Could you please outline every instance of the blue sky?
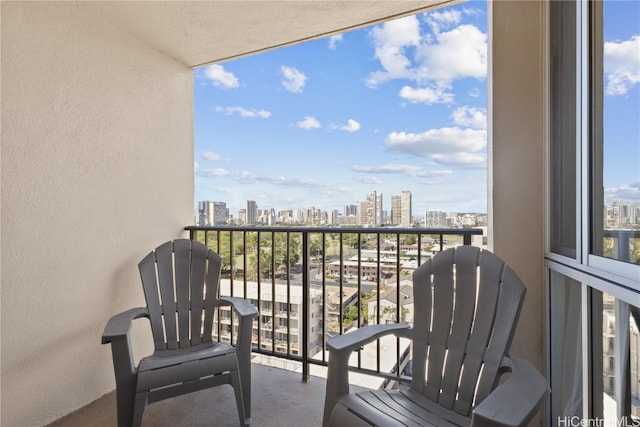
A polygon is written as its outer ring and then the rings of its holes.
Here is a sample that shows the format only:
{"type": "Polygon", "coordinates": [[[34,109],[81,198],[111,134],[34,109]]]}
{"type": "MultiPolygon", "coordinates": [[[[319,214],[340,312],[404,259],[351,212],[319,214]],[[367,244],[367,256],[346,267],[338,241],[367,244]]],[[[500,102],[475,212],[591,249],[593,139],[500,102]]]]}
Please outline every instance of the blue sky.
{"type": "Polygon", "coordinates": [[[605,42],[603,50],[604,58],[604,154],[603,158],[605,202],[609,204],[618,201],[640,205],[640,1],[614,1],[604,3],[604,36],[605,42]]]}
{"type": "MultiPolygon", "coordinates": [[[[390,210],[392,196],[408,189],[413,194],[413,216],[421,216],[425,210],[486,212],[487,76],[487,25],[486,2],[471,2],[281,49],[221,63],[195,70],[195,200],[225,201],[234,217],[250,198],[262,209],[342,209],[345,204],[355,204],[373,190],[384,193],[384,210],[390,210]]],[[[606,145],[605,166],[608,196],[631,195],[640,190],[639,164],[632,165],[634,157],[640,162],[637,137],[639,130],[619,125],[618,104],[624,105],[626,117],[640,117],[638,73],[640,66],[628,58],[640,47],[638,23],[630,19],[626,10],[627,33],[618,25],[616,34],[606,35],[614,44],[604,51],[610,55],[608,74],[611,79],[605,128],[617,129],[616,144],[606,145]],[[614,167],[621,155],[629,167],[614,167]]]]}

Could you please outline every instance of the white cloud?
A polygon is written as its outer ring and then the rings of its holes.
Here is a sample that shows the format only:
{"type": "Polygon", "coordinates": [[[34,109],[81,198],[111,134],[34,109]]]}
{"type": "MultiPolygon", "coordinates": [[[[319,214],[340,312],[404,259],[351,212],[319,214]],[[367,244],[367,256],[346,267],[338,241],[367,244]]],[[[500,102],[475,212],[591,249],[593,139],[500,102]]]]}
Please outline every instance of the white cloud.
{"type": "Polygon", "coordinates": [[[420,133],[393,132],[388,135],[386,139],[385,144],[389,149],[407,153],[420,157],[431,158],[435,155],[473,152],[481,149],[486,146],[487,135],[485,130],[465,129],[461,129],[457,127],[446,127],[448,128],[433,129],[420,133]]]}
{"type": "Polygon", "coordinates": [[[300,93],[303,89],[307,79],[306,75],[295,68],[286,66],[281,66],[281,70],[283,78],[281,81],[281,83],[285,89],[291,92],[296,93],[300,93]]]}
{"type": "Polygon", "coordinates": [[[363,184],[381,184],[382,180],[375,176],[368,175],[366,176],[359,176],[355,178],[355,180],[363,184]]]}
{"type": "Polygon", "coordinates": [[[458,107],[452,114],[452,117],[456,125],[469,127],[477,129],[487,129],[487,117],[485,108],[478,108],[466,106],[458,107]]]}
{"type": "Polygon", "coordinates": [[[265,184],[292,187],[301,187],[309,189],[322,188],[328,184],[315,180],[302,178],[289,178],[279,175],[259,175],[244,171],[237,174],[233,177],[239,182],[245,184],[265,184]]]}
{"type": "Polygon", "coordinates": [[[349,119],[346,125],[340,127],[340,129],[349,132],[354,132],[358,131],[361,127],[360,123],[359,123],[353,119],[349,119]]]}
{"type": "Polygon", "coordinates": [[[640,181],[637,181],[630,184],[625,184],[618,187],[610,187],[604,189],[605,197],[605,202],[608,204],[612,204],[614,202],[622,202],[632,204],[640,204],[640,181]]]}
{"type": "Polygon", "coordinates": [[[438,163],[443,165],[467,168],[486,168],[487,164],[487,159],[485,154],[467,153],[455,153],[451,154],[436,154],[429,157],[438,163]]]}
{"type": "Polygon", "coordinates": [[[433,33],[439,33],[443,27],[446,28],[459,24],[461,21],[461,12],[457,10],[446,10],[442,11],[438,11],[427,13],[425,21],[429,24],[432,29],[433,33]]]}
{"type": "Polygon", "coordinates": [[[224,107],[218,106],[214,109],[218,112],[222,112],[229,115],[238,114],[242,117],[251,118],[267,118],[271,116],[271,112],[265,110],[247,109],[238,106],[232,107],[224,107]]]}
{"type": "Polygon", "coordinates": [[[403,86],[399,93],[400,97],[412,103],[436,104],[437,103],[452,103],[454,100],[454,94],[450,92],[447,92],[447,87],[443,86],[437,86],[434,88],[429,87],[415,88],[408,86],[403,86]]]}
{"type": "Polygon", "coordinates": [[[379,84],[392,79],[399,78],[410,78],[413,73],[411,69],[411,62],[406,55],[406,49],[413,46],[414,47],[418,45],[420,41],[420,26],[418,20],[415,15],[390,21],[378,26],[374,27],[370,34],[372,38],[375,49],[375,57],[379,60],[384,71],[380,71],[372,73],[367,80],[368,85],[374,87],[379,84]]]}
{"type": "Polygon", "coordinates": [[[329,49],[334,50],[335,50],[338,43],[342,42],[343,38],[343,35],[341,34],[337,34],[339,35],[333,35],[329,37],[329,49]]]}
{"type": "Polygon", "coordinates": [[[212,169],[200,169],[196,172],[200,175],[208,177],[219,177],[228,176],[231,174],[228,170],[221,168],[216,168],[212,169]]]}
{"type": "Polygon", "coordinates": [[[636,84],[640,83],[640,35],[633,35],[631,39],[620,42],[604,42],[604,72],[606,79],[606,84],[605,93],[608,95],[624,95],[636,84]]]}
{"type": "Polygon", "coordinates": [[[403,174],[412,177],[431,177],[451,175],[452,171],[448,170],[425,170],[422,166],[399,164],[388,164],[386,165],[369,166],[359,165],[355,165],[351,166],[351,169],[356,172],[390,174],[403,174]]]}
{"type": "Polygon", "coordinates": [[[416,53],[416,60],[420,63],[415,77],[419,81],[437,81],[446,82],[469,77],[481,79],[485,78],[487,74],[487,47],[486,34],[482,33],[478,28],[472,25],[465,24],[457,27],[450,31],[437,34],[434,42],[428,42],[419,46],[416,53]]]}
{"type": "Polygon", "coordinates": [[[296,122],[296,127],[303,129],[312,129],[319,128],[321,127],[319,121],[312,116],[305,116],[305,118],[301,121],[296,122]]]}
{"type": "Polygon", "coordinates": [[[203,73],[205,78],[214,86],[226,89],[239,88],[239,80],[233,73],[226,71],[222,65],[215,64],[205,67],[203,73]]]}
{"type": "Polygon", "coordinates": [[[209,151],[202,153],[202,158],[203,158],[210,161],[217,161],[222,159],[222,158],[219,154],[209,151]]]}
{"type": "Polygon", "coordinates": [[[198,174],[199,170],[200,170],[199,165],[195,160],[194,162],[194,173],[197,174],[198,174]]]}
{"type": "Polygon", "coordinates": [[[487,74],[487,36],[475,26],[468,24],[458,25],[461,20],[461,12],[432,12],[426,18],[432,27],[433,33],[421,35],[419,22],[415,16],[404,18],[374,27],[370,34],[375,48],[375,57],[380,61],[381,69],[371,73],[365,81],[368,86],[373,87],[394,79],[405,79],[416,83],[416,87],[405,86],[400,93],[403,98],[412,103],[446,103],[453,102],[454,95],[448,92],[454,80],[466,78],[485,79],[487,74]],[[456,26],[447,31],[440,31],[452,26],[456,26]]]}

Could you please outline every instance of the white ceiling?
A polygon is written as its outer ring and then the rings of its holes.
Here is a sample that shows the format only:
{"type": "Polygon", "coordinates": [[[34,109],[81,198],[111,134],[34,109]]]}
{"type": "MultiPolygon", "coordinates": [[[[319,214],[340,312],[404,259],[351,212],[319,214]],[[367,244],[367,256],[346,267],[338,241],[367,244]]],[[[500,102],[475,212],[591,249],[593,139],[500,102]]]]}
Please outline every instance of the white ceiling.
{"type": "Polygon", "coordinates": [[[460,0],[430,0],[412,1],[390,0],[303,0],[275,1],[259,0],[255,1],[239,0],[231,1],[210,0],[206,1],[133,1],[81,2],[81,7],[90,9],[112,21],[129,33],[188,66],[193,67],[333,34],[402,16],[413,14],[439,5],[456,3],[460,0]]]}

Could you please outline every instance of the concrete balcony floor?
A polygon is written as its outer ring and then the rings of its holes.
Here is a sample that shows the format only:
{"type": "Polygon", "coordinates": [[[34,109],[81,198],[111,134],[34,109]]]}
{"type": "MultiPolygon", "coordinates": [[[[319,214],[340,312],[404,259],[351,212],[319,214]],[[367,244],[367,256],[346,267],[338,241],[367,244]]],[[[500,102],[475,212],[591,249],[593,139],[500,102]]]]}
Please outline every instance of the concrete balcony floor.
{"type": "MultiPolygon", "coordinates": [[[[252,409],[251,426],[256,427],[282,427],[299,425],[312,426],[321,426],[324,401],[326,380],[318,376],[311,376],[307,383],[302,382],[302,373],[262,364],[252,363],[252,409]]],[[[143,419],[143,426],[163,427],[195,426],[237,427],[239,423],[233,391],[229,385],[213,388],[158,402],[147,406],[143,419]]],[[[92,403],[50,424],[51,427],[112,427],[117,425],[115,392],[111,392],[92,403]]]]}

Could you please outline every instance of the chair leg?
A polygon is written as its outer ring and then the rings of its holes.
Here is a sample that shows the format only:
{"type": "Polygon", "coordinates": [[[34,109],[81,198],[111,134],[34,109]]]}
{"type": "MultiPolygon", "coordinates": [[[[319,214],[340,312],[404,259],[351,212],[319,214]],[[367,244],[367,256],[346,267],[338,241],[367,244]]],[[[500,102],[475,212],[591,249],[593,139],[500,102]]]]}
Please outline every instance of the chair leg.
{"type": "Polygon", "coordinates": [[[141,424],[144,411],[147,404],[147,394],[148,393],[145,392],[136,394],[133,411],[132,423],[132,427],[139,427],[141,424]]]}
{"type": "Polygon", "coordinates": [[[240,425],[246,427],[250,426],[250,418],[246,417],[244,406],[242,388],[239,372],[237,369],[230,373],[231,384],[234,390],[237,408],[238,413],[239,415],[240,425]]]}
{"type": "Polygon", "coordinates": [[[135,382],[132,387],[125,384],[119,384],[116,388],[117,413],[118,427],[129,427],[132,421],[134,409],[135,387],[135,382]]]}

